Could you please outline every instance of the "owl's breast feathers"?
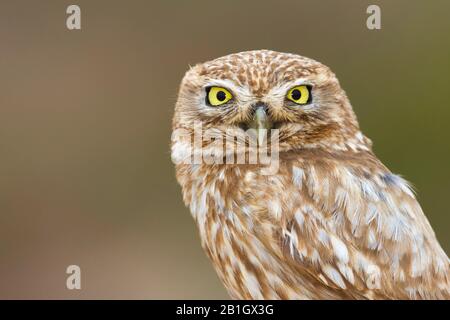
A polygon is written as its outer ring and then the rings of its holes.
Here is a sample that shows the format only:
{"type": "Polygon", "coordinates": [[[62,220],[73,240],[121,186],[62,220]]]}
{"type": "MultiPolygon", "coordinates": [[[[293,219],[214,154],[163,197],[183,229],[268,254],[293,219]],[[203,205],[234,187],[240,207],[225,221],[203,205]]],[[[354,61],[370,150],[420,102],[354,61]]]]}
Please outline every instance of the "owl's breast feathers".
{"type": "Polygon", "coordinates": [[[299,151],[288,155],[280,154],[280,167],[277,174],[269,176],[261,175],[259,165],[177,165],[177,177],[183,189],[183,197],[198,225],[203,246],[233,298],[331,299],[337,298],[422,299],[450,299],[449,260],[437,241],[433,231],[408,185],[402,178],[389,172],[371,152],[344,154],[313,151],[299,151]]]}

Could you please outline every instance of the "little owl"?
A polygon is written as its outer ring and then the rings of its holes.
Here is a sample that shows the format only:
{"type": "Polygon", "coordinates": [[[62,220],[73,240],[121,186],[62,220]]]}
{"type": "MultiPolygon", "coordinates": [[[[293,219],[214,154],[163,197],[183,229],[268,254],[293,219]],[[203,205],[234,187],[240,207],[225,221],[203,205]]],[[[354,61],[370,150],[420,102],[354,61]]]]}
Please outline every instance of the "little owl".
{"type": "MultiPolygon", "coordinates": [[[[361,133],[357,119],[346,95],[332,71],[321,63],[298,55],[259,50],[228,55],[193,67],[187,72],[182,81],[173,119],[172,158],[176,165],[176,177],[182,188],[183,198],[198,226],[202,245],[231,297],[235,299],[450,299],[449,259],[439,244],[430,225],[407,182],[387,169],[373,153],[371,141],[361,133]],[[237,137],[232,143],[248,146],[245,159],[254,146],[242,138],[247,131],[256,130],[260,139],[260,132],[268,132],[265,141],[269,144],[270,131],[277,131],[278,167],[274,173],[263,172],[269,164],[229,161],[192,161],[196,154],[219,153],[224,150],[219,138],[237,137]],[[208,138],[195,143],[196,130],[203,134],[210,132],[208,138]]],[[[222,158],[231,156],[227,150],[222,158]]]]}

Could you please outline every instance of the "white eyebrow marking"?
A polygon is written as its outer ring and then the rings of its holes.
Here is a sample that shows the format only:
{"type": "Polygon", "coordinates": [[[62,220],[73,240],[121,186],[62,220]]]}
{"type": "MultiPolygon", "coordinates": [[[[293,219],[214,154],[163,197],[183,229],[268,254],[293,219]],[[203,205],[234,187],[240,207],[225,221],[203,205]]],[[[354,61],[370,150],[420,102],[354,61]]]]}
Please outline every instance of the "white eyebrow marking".
{"type": "Polygon", "coordinates": [[[299,78],[294,81],[285,82],[270,89],[269,94],[274,95],[280,95],[282,94],[284,96],[288,90],[296,86],[305,84],[308,85],[312,85],[310,81],[309,82],[307,78],[299,78]]]}
{"type": "Polygon", "coordinates": [[[254,97],[250,90],[247,86],[238,86],[234,81],[225,79],[208,79],[205,83],[204,88],[211,86],[214,86],[223,87],[230,90],[233,95],[239,102],[244,103],[252,100],[254,97]]]}

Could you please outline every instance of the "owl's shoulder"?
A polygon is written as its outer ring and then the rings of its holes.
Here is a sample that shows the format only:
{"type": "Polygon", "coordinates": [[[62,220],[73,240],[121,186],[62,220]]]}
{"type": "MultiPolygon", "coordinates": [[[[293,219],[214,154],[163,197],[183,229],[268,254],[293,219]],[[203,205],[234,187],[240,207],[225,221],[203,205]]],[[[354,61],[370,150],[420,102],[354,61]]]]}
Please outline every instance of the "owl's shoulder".
{"type": "Polygon", "coordinates": [[[290,181],[284,180],[285,185],[283,189],[296,194],[291,201],[281,198],[282,203],[278,205],[271,205],[269,200],[268,212],[276,212],[280,206],[284,209],[280,222],[286,253],[299,264],[306,263],[317,267],[317,274],[324,282],[342,288],[359,288],[354,292],[362,293],[368,297],[413,298],[441,298],[450,296],[449,267],[448,258],[440,246],[431,227],[407,182],[401,177],[390,172],[371,152],[334,154],[315,151],[304,151],[284,156],[284,167],[280,169],[283,176],[290,177],[290,181]]]}

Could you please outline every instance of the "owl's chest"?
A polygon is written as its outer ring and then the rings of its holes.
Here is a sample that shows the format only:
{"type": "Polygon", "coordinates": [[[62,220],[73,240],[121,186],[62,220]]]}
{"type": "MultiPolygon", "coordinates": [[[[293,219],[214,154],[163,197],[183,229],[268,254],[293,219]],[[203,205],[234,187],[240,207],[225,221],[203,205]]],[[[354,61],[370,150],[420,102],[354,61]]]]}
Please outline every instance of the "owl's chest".
{"type": "Polygon", "coordinates": [[[276,299],[280,298],[275,289],[277,284],[282,287],[287,280],[279,276],[284,273],[286,268],[280,260],[281,252],[276,256],[273,251],[267,249],[267,244],[273,242],[273,235],[267,235],[267,239],[262,238],[263,228],[258,221],[248,217],[244,217],[228,209],[222,210],[210,209],[211,215],[206,216],[203,224],[198,223],[202,246],[213,265],[218,275],[232,298],[241,299],[276,299]]]}
{"type": "Polygon", "coordinates": [[[213,174],[205,174],[200,179],[192,180],[190,193],[184,196],[190,200],[189,205],[193,216],[197,223],[203,248],[212,262],[218,274],[232,297],[242,299],[283,298],[302,298],[296,292],[282,289],[287,282],[293,283],[296,279],[290,279],[286,275],[290,273],[282,259],[282,253],[277,245],[280,236],[273,227],[282,216],[282,209],[293,205],[288,195],[290,191],[286,189],[286,181],[281,177],[263,177],[258,175],[257,171],[243,168],[236,168],[225,172],[219,171],[213,174]]]}

